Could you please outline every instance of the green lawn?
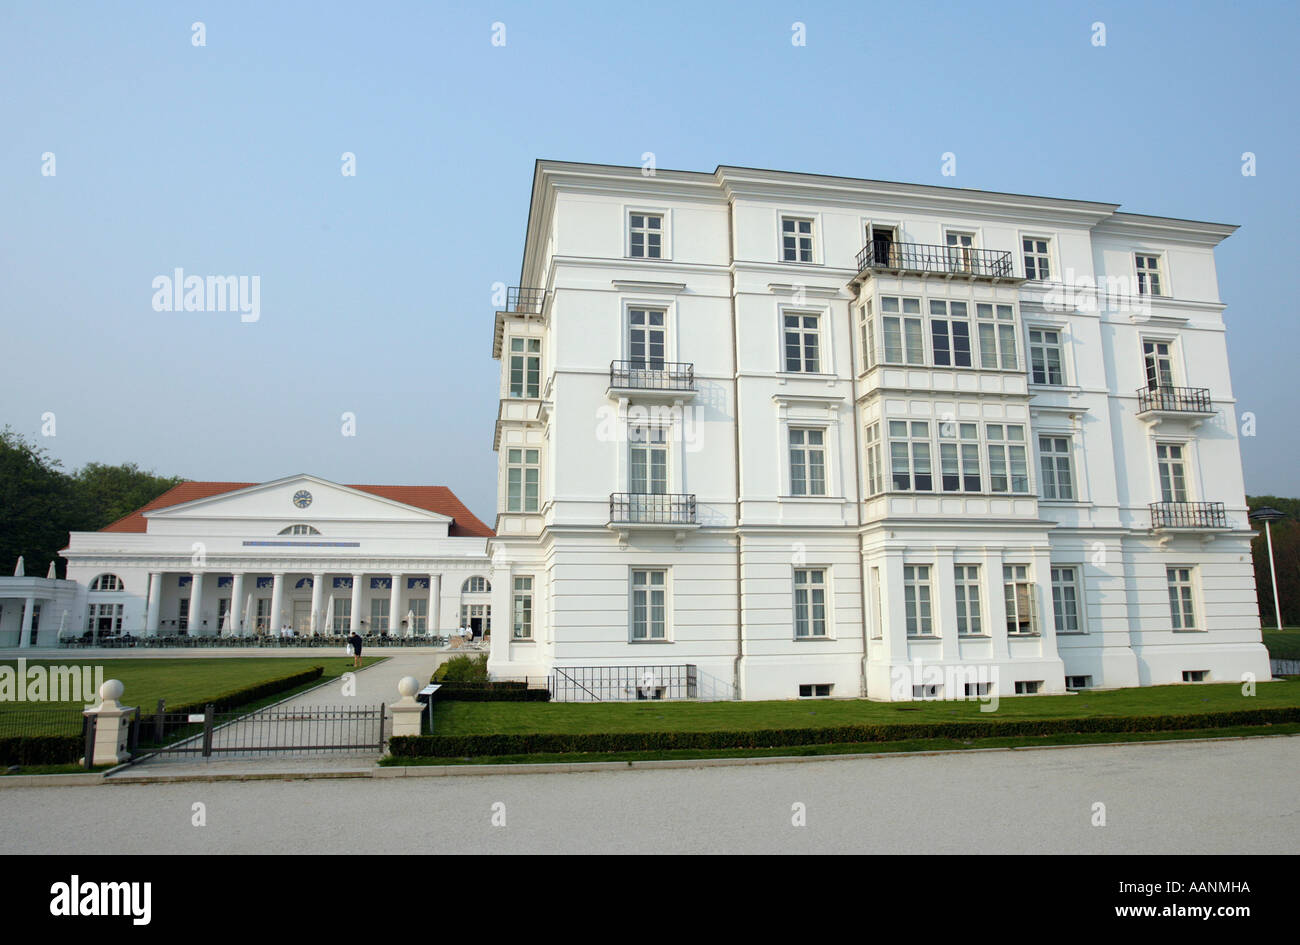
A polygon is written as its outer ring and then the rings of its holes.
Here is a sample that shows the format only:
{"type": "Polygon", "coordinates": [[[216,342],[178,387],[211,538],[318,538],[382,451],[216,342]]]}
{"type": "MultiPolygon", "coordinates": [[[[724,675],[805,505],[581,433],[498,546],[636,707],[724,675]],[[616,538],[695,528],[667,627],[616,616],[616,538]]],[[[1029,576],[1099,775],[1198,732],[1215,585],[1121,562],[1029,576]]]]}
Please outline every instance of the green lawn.
{"type": "MultiPolygon", "coordinates": [[[[34,666],[103,667],[104,679],[119,679],[124,685],[123,705],[140,707],[144,713],[152,713],[160,697],[170,705],[200,701],[261,682],[293,674],[315,666],[323,666],[321,679],[252,704],[258,706],[280,700],[293,692],[339,676],[352,668],[352,658],[345,656],[317,656],[300,658],[212,658],[73,660],[33,660],[26,663],[29,669],[34,666]]],[[[81,705],[76,703],[22,702],[0,701],[0,734],[13,734],[5,724],[5,716],[40,714],[48,709],[51,717],[56,716],[65,724],[55,726],[51,731],[66,729],[68,720],[77,726],[81,705]]],[[[16,660],[5,659],[0,664],[17,668],[16,660]]],[[[363,659],[368,666],[384,657],[372,657],[363,659]]],[[[35,728],[26,725],[25,732],[35,732],[35,728]]]]}
{"type": "Polygon", "coordinates": [[[758,702],[647,702],[609,703],[435,702],[433,734],[596,733],[663,731],[716,731],[840,726],[850,724],[940,722],[959,720],[1025,719],[1198,714],[1207,712],[1300,705],[1300,679],[1258,684],[1255,697],[1245,697],[1239,684],[1182,685],[1081,693],[1073,695],[1001,698],[996,712],[982,713],[977,701],[890,703],[861,700],[793,700],[758,702]]]}
{"type": "Polygon", "coordinates": [[[1300,628],[1289,627],[1282,630],[1263,630],[1263,641],[1272,659],[1300,659],[1300,628]]]}

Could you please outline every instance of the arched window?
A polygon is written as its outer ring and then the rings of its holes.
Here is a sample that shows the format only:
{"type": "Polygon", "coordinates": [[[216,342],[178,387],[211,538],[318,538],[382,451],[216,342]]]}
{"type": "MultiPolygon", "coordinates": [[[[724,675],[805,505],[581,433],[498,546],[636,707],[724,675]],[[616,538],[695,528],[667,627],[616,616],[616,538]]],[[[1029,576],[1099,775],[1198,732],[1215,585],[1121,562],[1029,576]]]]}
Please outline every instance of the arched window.
{"type": "Polygon", "coordinates": [[[321,533],[314,527],[307,524],[295,524],[286,527],[279,532],[279,535],[320,535],[321,533]]]}
{"type": "Polygon", "coordinates": [[[91,584],[89,590],[94,591],[124,591],[124,585],[120,578],[113,574],[102,574],[94,579],[91,584]]]}
{"type": "Polygon", "coordinates": [[[468,578],[463,584],[462,589],[462,594],[470,594],[489,593],[491,590],[491,586],[485,577],[479,576],[468,578]]]}

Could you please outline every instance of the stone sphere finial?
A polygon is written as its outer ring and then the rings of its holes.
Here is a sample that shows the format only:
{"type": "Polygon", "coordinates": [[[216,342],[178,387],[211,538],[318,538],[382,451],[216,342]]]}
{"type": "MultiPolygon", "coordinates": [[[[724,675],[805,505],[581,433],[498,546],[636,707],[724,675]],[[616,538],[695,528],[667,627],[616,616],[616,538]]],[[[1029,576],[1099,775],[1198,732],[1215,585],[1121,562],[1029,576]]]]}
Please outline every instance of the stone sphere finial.
{"type": "Polygon", "coordinates": [[[124,692],[124,687],[121,681],[114,679],[110,679],[102,683],[98,691],[101,701],[105,703],[114,703],[119,701],[124,692]]]}
{"type": "Polygon", "coordinates": [[[398,683],[398,690],[401,696],[408,699],[412,698],[420,690],[419,682],[414,676],[404,676],[398,683]]]}

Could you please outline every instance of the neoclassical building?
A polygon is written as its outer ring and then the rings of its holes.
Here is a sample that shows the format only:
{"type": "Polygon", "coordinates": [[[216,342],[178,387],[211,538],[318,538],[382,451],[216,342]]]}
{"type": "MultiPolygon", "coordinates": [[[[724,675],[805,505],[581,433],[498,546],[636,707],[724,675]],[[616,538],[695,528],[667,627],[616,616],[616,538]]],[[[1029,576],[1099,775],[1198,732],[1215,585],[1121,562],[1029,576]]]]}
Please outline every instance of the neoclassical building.
{"type": "Polygon", "coordinates": [[[0,646],[55,645],[58,636],[108,633],[204,635],[274,633],[288,626],[296,633],[366,631],[434,635],[463,624],[485,634],[491,627],[491,594],[485,540],[491,533],[446,486],[339,485],[310,475],[297,475],[267,483],[183,482],[139,510],[97,532],[73,532],[62,554],[67,560],[66,580],[4,578],[8,607],[0,615],[0,646]]]}
{"type": "Polygon", "coordinates": [[[1258,618],[1238,433],[1213,250],[1235,227],[1127,213],[1113,204],[730,167],[699,173],[541,161],[536,167],[519,283],[496,312],[492,353],[501,363],[495,446],[499,459],[499,510],[491,546],[494,610],[509,621],[493,635],[490,666],[497,676],[554,675],[574,698],[725,693],[748,699],[867,695],[883,699],[1033,693],[1270,676],[1258,618]]]}

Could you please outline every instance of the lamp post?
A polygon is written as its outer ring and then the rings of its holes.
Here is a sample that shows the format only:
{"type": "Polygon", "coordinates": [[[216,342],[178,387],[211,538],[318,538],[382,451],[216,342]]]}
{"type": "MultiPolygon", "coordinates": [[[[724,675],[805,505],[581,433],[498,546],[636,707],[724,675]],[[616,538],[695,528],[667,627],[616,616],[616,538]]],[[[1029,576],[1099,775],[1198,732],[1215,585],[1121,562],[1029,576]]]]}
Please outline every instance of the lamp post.
{"type": "Polygon", "coordinates": [[[1280,632],[1282,628],[1282,617],[1279,602],[1273,551],[1271,540],[1271,522],[1279,520],[1285,517],[1284,513],[1272,507],[1261,507],[1249,512],[1249,520],[1254,521],[1262,521],[1265,525],[1267,546],[1268,546],[1270,570],[1277,628],[1280,632]]]}

